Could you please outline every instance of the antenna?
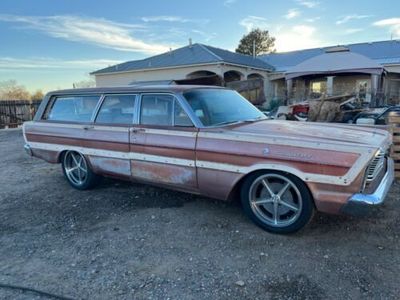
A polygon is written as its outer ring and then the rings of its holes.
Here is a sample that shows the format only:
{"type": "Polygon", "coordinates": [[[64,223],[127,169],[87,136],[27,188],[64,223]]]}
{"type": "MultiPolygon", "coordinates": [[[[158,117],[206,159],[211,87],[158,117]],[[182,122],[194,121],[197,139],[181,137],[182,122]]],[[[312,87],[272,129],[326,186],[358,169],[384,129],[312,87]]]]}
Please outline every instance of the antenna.
{"type": "Polygon", "coordinates": [[[192,47],[192,38],[189,38],[189,47],[192,47]]]}

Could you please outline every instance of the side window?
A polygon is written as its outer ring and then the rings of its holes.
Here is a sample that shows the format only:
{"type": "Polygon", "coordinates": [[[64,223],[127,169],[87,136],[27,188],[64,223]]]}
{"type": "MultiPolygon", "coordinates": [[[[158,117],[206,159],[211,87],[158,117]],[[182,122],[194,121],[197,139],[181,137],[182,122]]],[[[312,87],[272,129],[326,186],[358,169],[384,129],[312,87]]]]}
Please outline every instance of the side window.
{"type": "Polygon", "coordinates": [[[89,96],[58,96],[52,99],[44,114],[43,119],[49,120],[60,121],[69,121],[86,122],[90,122],[93,113],[99,100],[100,96],[98,95],[93,95],[89,96]]]}
{"type": "Polygon", "coordinates": [[[172,112],[174,97],[170,95],[155,95],[143,95],[142,97],[141,108],[140,123],[146,125],[159,125],[172,126],[172,112]]]}
{"type": "Polygon", "coordinates": [[[179,103],[175,100],[174,119],[174,125],[177,126],[189,127],[193,126],[193,123],[192,122],[185,111],[184,111],[179,103]]]}
{"type": "Polygon", "coordinates": [[[136,95],[107,95],[105,97],[95,121],[96,123],[115,124],[125,124],[129,125],[133,123],[133,120],[135,108],[135,103],[136,95]]]}

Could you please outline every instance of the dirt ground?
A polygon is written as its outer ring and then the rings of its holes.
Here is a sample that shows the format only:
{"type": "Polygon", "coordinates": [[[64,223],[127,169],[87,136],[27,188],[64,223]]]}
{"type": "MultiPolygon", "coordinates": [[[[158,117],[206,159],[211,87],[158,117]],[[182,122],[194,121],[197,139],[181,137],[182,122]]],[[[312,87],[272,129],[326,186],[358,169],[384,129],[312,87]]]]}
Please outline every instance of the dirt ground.
{"type": "Polygon", "coordinates": [[[358,299],[362,298],[395,299],[400,296],[400,212],[399,185],[393,186],[387,202],[372,218],[358,218],[331,216],[318,214],[308,227],[295,235],[283,236],[266,233],[254,225],[244,216],[238,203],[225,203],[206,198],[143,185],[105,179],[101,186],[91,191],[78,191],[71,188],[64,179],[59,165],[52,165],[27,156],[23,150],[23,138],[20,130],[0,130],[0,299],[51,299],[34,291],[11,289],[8,285],[29,288],[74,299],[358,299]]]}

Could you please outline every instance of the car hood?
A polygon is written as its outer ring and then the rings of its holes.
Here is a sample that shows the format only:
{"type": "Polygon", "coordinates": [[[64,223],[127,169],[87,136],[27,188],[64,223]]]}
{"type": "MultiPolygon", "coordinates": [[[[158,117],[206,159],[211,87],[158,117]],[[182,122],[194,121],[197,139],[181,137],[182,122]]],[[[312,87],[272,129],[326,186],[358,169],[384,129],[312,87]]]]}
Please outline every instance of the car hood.
{"type": "Polygon", "coordinates": [[[373,148],[387,148],[391,143],[391,136],[387,130],[381,128],[355,125],[331,123],[319,123],[303,122],[276,120],[267,120],[250,123],[243,123],[231,128],[232,132],[238,134],[248,134],[264,136],[309,142],[323,143],[359,146],[369,146],[373,148]]]}

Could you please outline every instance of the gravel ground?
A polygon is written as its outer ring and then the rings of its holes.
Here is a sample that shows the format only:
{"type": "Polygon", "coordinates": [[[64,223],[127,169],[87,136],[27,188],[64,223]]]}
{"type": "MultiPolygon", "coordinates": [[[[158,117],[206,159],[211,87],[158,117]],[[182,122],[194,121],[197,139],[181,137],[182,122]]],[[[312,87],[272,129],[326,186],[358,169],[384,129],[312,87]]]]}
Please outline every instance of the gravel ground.
{"type": "Polygon", "coordinates": [[[399,185],[393,186],[388,200],[375,216],[368,218],[356,218],[318,214],[310,225],[296,235],[282,236],[266,233],[254,225],[244,216],[238,203],[225,203],[206,198],[143,185],[105,179],[102,185],[91,191],[77,191],[72,189],[63,178],[60,165],[52,165],[27,156],[23,151],[23,138],[20,130],[1,130],[0,138],[0,299],[50,299],[33,291],[5,288],[4,284],[26,287],[74,299],[290,299],[356,299],[360,298],[395,299],[400,296],[400,243],[399,239],[400,221],[399,185]]]}

